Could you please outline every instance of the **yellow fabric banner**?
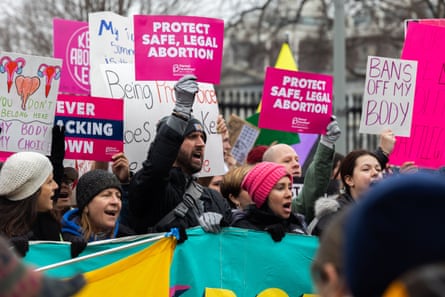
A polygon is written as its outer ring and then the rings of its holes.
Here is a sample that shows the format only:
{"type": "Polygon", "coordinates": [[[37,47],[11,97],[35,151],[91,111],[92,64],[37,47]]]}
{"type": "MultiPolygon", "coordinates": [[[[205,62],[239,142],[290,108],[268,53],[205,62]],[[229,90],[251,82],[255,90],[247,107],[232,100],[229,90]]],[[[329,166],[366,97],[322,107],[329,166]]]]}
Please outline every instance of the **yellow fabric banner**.
{"type": "Polygon", "coordinates": [[[107,296],[107,297],[122,296],[169,296],[169,276],[171,263],[176,242],[171,236],[160,240],[149,247],[135,254],[107,266],[84,274],[87,284],[75,297],[107,296]]]}

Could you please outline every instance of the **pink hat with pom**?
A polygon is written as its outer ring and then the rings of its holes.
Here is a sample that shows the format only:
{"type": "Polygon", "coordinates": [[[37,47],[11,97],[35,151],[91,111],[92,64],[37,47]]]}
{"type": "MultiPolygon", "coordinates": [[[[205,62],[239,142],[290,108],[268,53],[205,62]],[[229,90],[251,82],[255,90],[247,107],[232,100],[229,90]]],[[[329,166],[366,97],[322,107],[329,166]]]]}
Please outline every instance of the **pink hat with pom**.
{"type": "Polygon", "coordinates": [[[248,192],[252,199],[255,203],[258,208],[262,206],[275,185],[282,177],[287,176],[292,182],[292,176],[288,173],[286,169],[283,165],[272,162],[260,162],[255,165],[247,174],[244,178],[241,187],[248,192]]]}

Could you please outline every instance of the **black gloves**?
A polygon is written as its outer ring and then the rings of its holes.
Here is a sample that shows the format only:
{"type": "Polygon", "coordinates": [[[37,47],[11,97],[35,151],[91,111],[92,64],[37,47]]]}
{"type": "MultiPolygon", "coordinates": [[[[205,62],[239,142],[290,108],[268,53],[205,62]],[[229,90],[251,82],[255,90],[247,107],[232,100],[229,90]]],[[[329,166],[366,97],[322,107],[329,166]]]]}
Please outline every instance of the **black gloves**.
{"type": "Polygon", "coordinates": [[[63,163],[64,155],[65,157],[65,126],[61,126],[55,125],[52,129],[52,140],[51,153],[51,157],[52,161],[60,163],[63,163]]]}
{"type": "Polygon", "coordinates": [[[59,186],[55,193],[53,197],[56,201],[60,194],[61,184],[64,172],[63,162],[65,155],[65,126],[59,126],[55,125],[52,129],[52,139],[51,154],[49,158],[53,166],[53,179],[59,186]]]}
{"type": "Polygon", "coordinates": [[[179,232],[179,239],[177,239],[177,243],[180,244],[187,240],[188,238],[186,231],[187,230],[183,227],[177,227],[179,232]]]}
{"type": "Polygon", "coordinates": [[[276,224],[271,225],[267,227],[266,227],[265,231],[266,231],[271,235],[272,239],[276,242],[280,242],[285,235],[286,233],[285,227],[282,224],[278,223],[276,224]]]}
{"type": "Polygon", "coordinates": [[[71,257],[74,258],[75,258],[86,248],[87,244],[86,240],[83,240],[85,239],[78,237],[80,238],[76,238],[76,240],[71,241],[71,247],[70,245],[71,253],[71,257]]]}
{"type": "Polygon", "coordinates": [[[29,239],[28,235],[22,235],[24,236],[19,236],[13,237],[9,239],[10,241],[13,245],[17,254],[21,256],[21,257],[25,257],[29,249],[29,239]]]}
{"type": "Polygon", "coordinates": [[[190,119],[195,96],[195,94],[199,91],[198,84],[194,75],[186,75],[179,80],[174,86],[176,101],[175,106],[173,110],[176,114],[186,120],[190,119]]]}

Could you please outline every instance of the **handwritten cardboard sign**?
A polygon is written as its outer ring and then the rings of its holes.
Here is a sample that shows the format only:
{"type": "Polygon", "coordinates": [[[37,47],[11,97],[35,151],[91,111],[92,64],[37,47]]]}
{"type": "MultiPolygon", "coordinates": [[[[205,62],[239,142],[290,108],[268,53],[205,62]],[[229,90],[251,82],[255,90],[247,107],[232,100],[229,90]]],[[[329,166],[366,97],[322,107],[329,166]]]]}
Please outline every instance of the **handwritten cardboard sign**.
{"type": "Polygon", "coordinates": [[[220,78],[223,48],[224,32],[224,20],[202,17],[157,15],[159,16],[137,15],[134,18],[136,80],[176,80],[187,74],[193,74],[197,76],[199,81],[219,84],[220,78]]]}
{"type": "Polygon", "coordinates": [[[409,60],[418,60],[418,66],[416,82],[415,99],[411,131],[410,137],[397,137],[394,150],[390,156],[390,162],[396,165],[400,165],[407,161],[414,161],[419,167],[436,168],[445,165],[445,124],[443,117],[445,110],[445,64],[443,58],[443,54],[445,51],[445,28],[443,27],[421,24],[413,22],[409,24],[407,33],[401,58],[409,60]]]}
{"type": "Polygon", "coordinates": [[[61,78],[59,90],[61,92],[83,95],[88,95],[90,92],[90,83],[89,79],[90,75],[89,41],[88,22],[82,22],[55,18],[53,21],[53,47],[54,57],[62,59],[63,63],[64,74],[61,78]]]}
{"type": "Polygon", "coordinates": [[[55,104],[59,86],[62,60],[44,57],[25,55],[14,53],[0,52],[0,126],[2,130],[0,134],[0,152],[34,151],[49,155],[51,150],[52,132],[54,121],[55,104]]]}
{"type": "Polygon", "coordinates": [[[263,97],[261,111],[259,119],[259,127],[268,129],[302,133],[311,133],[324,134],[332,113],[332,76],[298,71],[292,71],[268,67],[266,71],[266,75],[263,90],[263,97]]]}
{"type": "Polygon", "coordinates": [[[230,142],[232,147],[231,152],[232,155],[239,164],[244,164],[248,154],[253,147],[257,138],[259,135],[260,131],[258,128],[239,117],[233,114],[232,113],[229,120],[227,125],[229,132],[230,138],[230,142]]]}
{"type": "Polygon", "coordinates": [[[417,61],[412,61],[372,56],[368,57],[361,119],[359,133],[379,134],[386,128],[391,128],[395,135],[402,136],[410,136],[412,116],[417,68],[417,61]]]}
{"type": "MultiPolygon", "coordinates": [[[[146,158],[149,147],[155,136],[157,123],[163,117],[171,114],[175,103],[174,90],[174,81],[133,81],[134,68],[132,64],[120,65],[105,64],[101,67],[107,84],[107,88],[101,89],[104,93],[96,95],[103,97],[116,98],[124,98],[124,150],[130,162],[131,171],[139,169],[146,158]]],[[[207,135],[207,140],[204,157],[204,165],[199,175],[203,176],[218,175],[224,174],[224,165],[221,135],[217,133],[216,124],[219,112],[216,94],[212,84],[199,83],[199,91],[196,96],[193,108],[193,116],[202,122],[207,135]]]]}
{"type": "Polygon", "coordinates": [[[125,64],[134,62],[134,44],[133,31],[130,19],[111,12],[98,12],[96,13],[90,13],[88,22],[89,26],[90,46],[90,72],[91,94],[92,95],[99,93],[98,88],[103,88],[104,84],[101,74],[100,64],[125,64]]]}
{"type": "Polygon", "coordinates": [[[106,161],[111,161],[111,156],[123,150],[123,100],[83,96],[59,95],[56,105],[56,124],[60,126],[65,125],[65,145],[66,149],[65,158],[70,159],[106,161]]]}

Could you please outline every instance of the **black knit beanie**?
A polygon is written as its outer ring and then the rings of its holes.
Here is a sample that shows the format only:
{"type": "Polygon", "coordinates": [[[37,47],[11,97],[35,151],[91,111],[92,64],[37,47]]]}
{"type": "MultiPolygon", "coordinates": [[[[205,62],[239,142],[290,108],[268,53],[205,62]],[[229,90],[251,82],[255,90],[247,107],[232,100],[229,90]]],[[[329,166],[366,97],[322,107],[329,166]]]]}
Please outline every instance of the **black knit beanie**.
{"type": "Polygon", "coordinates": [[[100,169],[96,169],[88,172],[81,176],[78,181],[76,188],[76,200],[80,213],[82,213],[84,207],[98,194],[102,191],[109,188],[115,188],[119,190],[122,196],[122,190],[120,182],[114,174],[105,170],[100,169]]]}
{"type": "Polygon", "coordinates": [[[207,136],[203,127],[202,123],[197,119],[192,117],[188,122],[188,124],[184,133],[184,136],[186,136],[193,132],[197,131],[202,133],[203,134],[204,142],[206,142],[207,138],[207,136]]]}

